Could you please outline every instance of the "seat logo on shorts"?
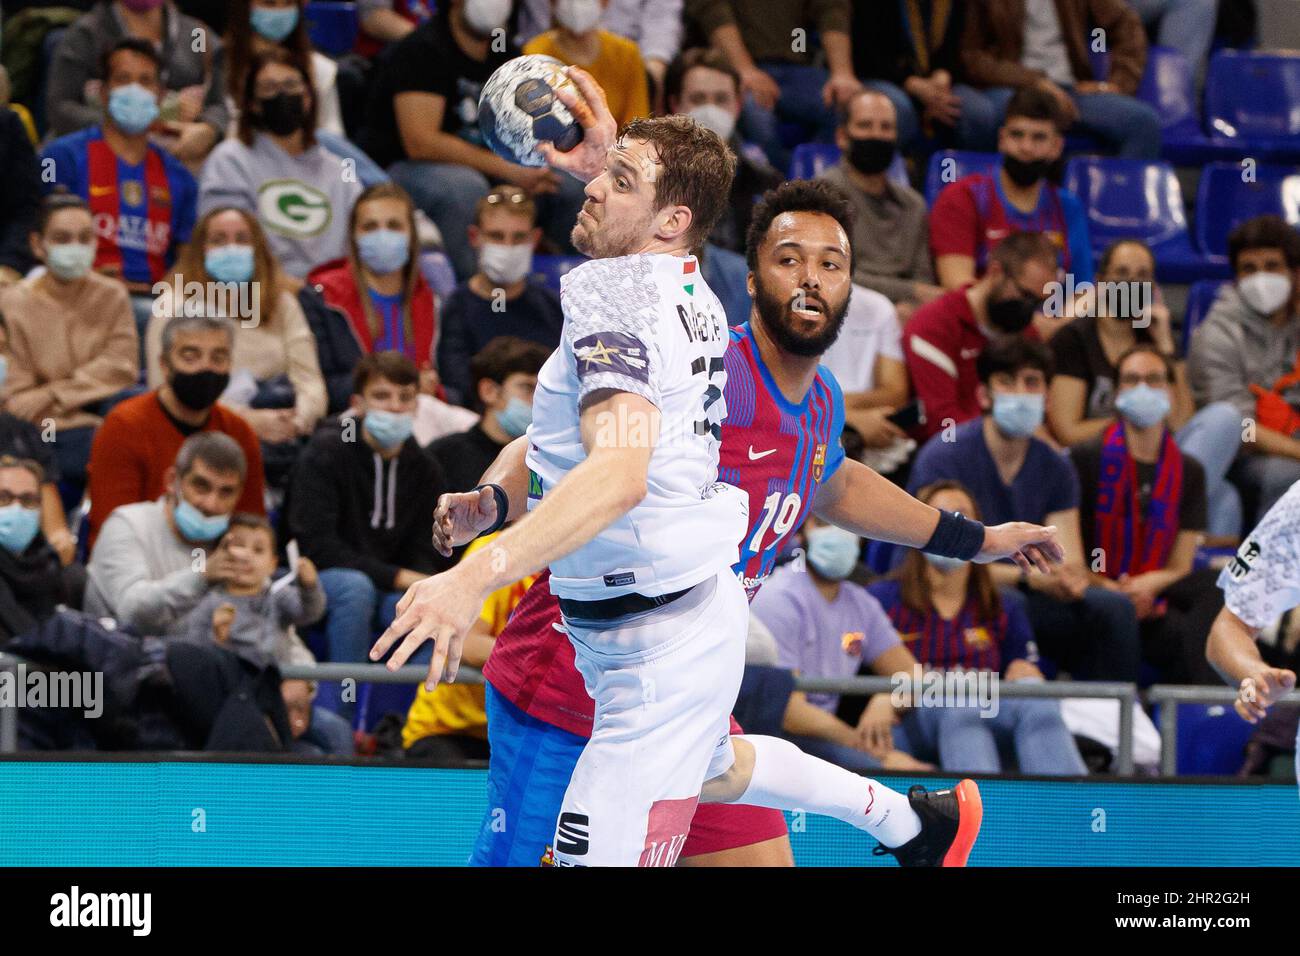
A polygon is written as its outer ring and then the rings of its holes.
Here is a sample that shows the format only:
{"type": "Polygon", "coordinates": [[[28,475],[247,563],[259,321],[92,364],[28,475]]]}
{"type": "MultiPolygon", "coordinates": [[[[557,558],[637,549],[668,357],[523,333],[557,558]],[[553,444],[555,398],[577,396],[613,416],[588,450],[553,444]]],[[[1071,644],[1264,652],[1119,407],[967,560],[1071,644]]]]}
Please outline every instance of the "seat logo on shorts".
{"type": "Polygon", "coordinates": [[[589,818],[586,814],[562,813],[557,825],[555,853],[578,856],[587,854],[589,847],[589,818]]]}

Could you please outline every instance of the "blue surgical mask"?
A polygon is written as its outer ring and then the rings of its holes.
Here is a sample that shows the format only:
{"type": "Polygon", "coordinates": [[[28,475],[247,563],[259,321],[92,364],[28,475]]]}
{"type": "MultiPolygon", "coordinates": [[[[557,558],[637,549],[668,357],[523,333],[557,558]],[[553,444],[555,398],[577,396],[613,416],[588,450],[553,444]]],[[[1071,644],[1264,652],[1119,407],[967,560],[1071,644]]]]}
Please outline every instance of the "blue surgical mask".
{"type": "Polygon", "coordinates": [[[252,6],[250,20],[252,28],[265,39],[278,43],[287,37],[297,25],[299,17],[298,7],[287,7],[271,8],[259,6],[252,6]]]}
{"type": "Polygon", "coordinates": [[[0,546],[15,555],[23,553],[39,531],[40,508],[26,508],[16,502],[0,509],[0,546]]]}
{"type": "Polygon", "coordinates": [[[517,397],[512,397],[505,409],[496,413],[497,421],[502,430],[513,439],[523,435],[532,421],[533,411],[533,406],[517,397]]]}
{"type": "Polygon", "coordinates": [[[1167,391],[1143,383],[1120,392],[1115,399],[1115,407],[1122,416],[1138,428],[1146,428],[1163,421],[1170,412],[1171,404],[1167,391]]]}
{"type": "Polygon", "coordinates": [[[116,126],[129,135],[135,135],[146,131],[159,114],[158,96],[137,82],[127,85],[114,88],[109,95],[108,112],[116,126]]]}
{"type": "Polygon", "coordinates": [[[252,246],[229,244],[208,249],[205,253],[204,260],[205,270],[214,281],[239,283],[249,281],[254,276],[254,251],[252,246]]]}
{"type": "Polygon", "coordinates": [[[1043,423],[1045,396],[1041,393],[1003,393],[994,394],[992,415],[995,423],[1001,432],[1009,438],[1027,438],[1043,423]]]}
{"type": "Polygon", "coordinates": [[[205,515],[197,508],[184,499],[179,498],[174,509],[174,515],[177,527],[182,537],[189,541],[201,542],[214,541],[226,532],[229,524],[229,515],[205,515]]]}
{"type": "Polygon", "coordinates": [[[817,573],[830,580],[842,580],[850,574],[857,563],[860,551],[860,539],[849,531],[835,526],[825,525],[806,531],[807,559],[817,573]]]}
{"type": "Polygon", "coordinates": [[[379,229],[361,234],[357,240],[358,254],[363,264],[374,273],[382,275],[394,272],[405,266],[409,259],[409,236],[404,232],[386,229],[379,229]]]}
{"type": "Polygon", "coordinates": [[[363,422],[364,428],[379,445],[387,450],[402,444],[411,434],[413,426],[413,418],[411,414],[396,413],[379,409],[366,411],[363,422]]]}
{"type": "Polygon", "coordinates": [[[924,553],[923,555],[927,562],[937,570],[944,573],[950,572],[959,568],[967,563],[961,559],[946,556],[924,553]]]}
{"type": "Polygon", "coordinates": [[[46,265],[51,272],[59,278],[67,281],[79,279],[89,271],[93,263],[96,249],[94,244],[66,243],[47,245],[46,250],[46,265]]]}

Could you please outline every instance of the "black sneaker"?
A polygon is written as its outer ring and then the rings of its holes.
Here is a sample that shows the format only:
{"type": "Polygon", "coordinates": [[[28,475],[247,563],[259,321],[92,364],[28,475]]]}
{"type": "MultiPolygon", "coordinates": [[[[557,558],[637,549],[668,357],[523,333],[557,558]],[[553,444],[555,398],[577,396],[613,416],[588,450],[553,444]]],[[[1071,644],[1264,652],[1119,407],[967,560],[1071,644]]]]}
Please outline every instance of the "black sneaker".
{"type": "Polygon", "coordinates": [[[977,785],[971,779],[963,779],[951,790],[927,791],[923,786],[915,785],[909,789],[908,796],[912,808],[921,819],[922,831],[909,842],[893,849],[879,844],[872,852],[876,855],[890,854],[896,857],[901,867],[964,867],[979,832],[982,819],[982,802],[977,785]]]}

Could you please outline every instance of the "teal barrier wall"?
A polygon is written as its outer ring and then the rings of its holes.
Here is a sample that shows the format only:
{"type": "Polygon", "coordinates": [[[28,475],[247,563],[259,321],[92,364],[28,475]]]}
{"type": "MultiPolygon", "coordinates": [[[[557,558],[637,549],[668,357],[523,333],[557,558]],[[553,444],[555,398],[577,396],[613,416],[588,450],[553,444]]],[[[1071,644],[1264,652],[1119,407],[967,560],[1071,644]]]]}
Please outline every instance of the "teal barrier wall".
{"type": "MultiPolygon", "coordinates": [[[[465,863],[485,808],[484,771],[353,765],[187,762],[39,761],[1,760],[0,765],[0,865],[459,865],[465,863]]],[[[986,821],[970,865],[1300,865],[1300,800],[1294,786],[1174,783],[1048,782],[999,779],[981,782],[986,821]]],[[[790,817],[795,858],[802,865],[893,865],[892,859],[871,857],[872,839],[837,821],[790,817]]],[[[919,779],[881,778],[901,790],[919,779]]]]}

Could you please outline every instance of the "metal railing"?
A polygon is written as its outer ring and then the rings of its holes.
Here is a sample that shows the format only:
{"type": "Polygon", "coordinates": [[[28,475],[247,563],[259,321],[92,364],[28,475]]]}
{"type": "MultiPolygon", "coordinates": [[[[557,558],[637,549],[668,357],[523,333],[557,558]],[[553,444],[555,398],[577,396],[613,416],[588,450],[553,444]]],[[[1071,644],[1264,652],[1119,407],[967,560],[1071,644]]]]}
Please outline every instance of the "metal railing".
{"type": "MultiPolygon", "coordinates": [[[[999,681],[996,689],[1000,699],[1112,699],[1120,702],[1116,772],[1123,777],[1134,774],[1133,734],[1133,704],[1140,698],[1137,685],[1120,682],[1051,681],[1047,682],[999,681]]],[[[1230,687],[1154,685],[1141,695],[1150,703],[1169,704],[1160,708],[1161,766],[1161,775],[1172,776],[1176,773],[1178,703],[1187,703],[1232,705],[1238,692],[1230,687]]],[[[427,676],[427,666],[409,665],[392,672],[384,664],[323,662],[312,665],[286,665],[280,668],[284,678],[331,682],[354,680],[359,683],[421,684],[427,676]]],[[[803,692],[866,695],[894,691],[899,685],[891,676],[860,676],[847,678],[796,678],[795,689],[803,692]]],[[[0,754],[17,751],[17,707],[0,706],[0,754]]],[[[471,685],[481,684],[484,678],[478,669],[462,666],[456,683],[471,685]]],[[[0,652],[0,673],[8,672],[15,675],[22,658],[0,652]]],[[[1294,691],[1282,698],[1283,703],[1300,704],[1300,691],[1294,691]]]]}
{"type": "MultiPolygon", "coordinates": [[[[1161,744],[1160,771],[1161,776],[1172,776],[1176,775],[1178,732],[1178,704],[1186,703],[1203,704],[1221,704],[1231,709],[1238,694],[1237,689],[1230,687],[1163,685],[1152,685],[1145,693],[1148,702],[1160,704],[1159,727],[1161,744]]],[[[1288,704],[1300,704],[1300,691],[1291,691],[1277,702],[1288,704]]]]}

